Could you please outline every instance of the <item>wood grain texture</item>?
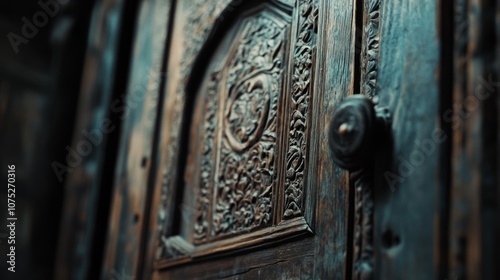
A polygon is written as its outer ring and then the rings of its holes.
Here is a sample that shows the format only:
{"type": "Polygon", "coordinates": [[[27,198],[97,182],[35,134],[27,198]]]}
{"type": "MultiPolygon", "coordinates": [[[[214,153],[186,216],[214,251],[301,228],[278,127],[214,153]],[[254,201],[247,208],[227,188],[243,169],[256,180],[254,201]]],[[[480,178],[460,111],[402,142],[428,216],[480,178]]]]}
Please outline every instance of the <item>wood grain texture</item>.
{"type": "Polygon", "coordinates": [[[174,269],[170,269],[157,271],[153,274],[151,279],[248,279],[312,279],[316,276],[311,268],[314,262],[318,260],[310,250],[314,245],[314,237],[308,238],[293,242],[293,245],[289,242],[278,244],[272,247],[249,252],[243,252],[236,255],[222,256],[215,259],[207,260],[187,265],[180,265],[174,269]]]}
{"type": "Polygon", "coordinates": [[[346,279],[350,269],[347,252],[350,246],[347,244],[348,236],[349,185],[347,172],[334,165],[328,146],[328,132],[327,128],[332,120],[335,109],[345,97],[353,94],[354,74],[355,39],[354,30],[354,2],[341,0],[343,1],[321,1],[319,5],[319,25],[317,57],[318,62],[315,69],[314,97],[312,102],[311,135],[310,156],[308,170],[310,175],[308,185],[314,187],[318,201],[315,208],[313,228],[315,232],[315,253],[318,257],[314,264],[314,279],[346,279]]]}
{"type": "MultiPolygon", "coordinates": [[[[168,51],[169,55],[168,66],[169,76],[163,94],[165,95],[164,104],[161,120],[161,130],[158,151],[159,168],[156,174],[156,186],[154,190],[148,240],[148,262],[144,277],[150,277],[153,264],[166,257],[178,258],[183,256],[176,256],[169,253],[172,249],[167,241],[176,235],[174,221],[182,220],[178,216],[182,212],[178,212],[180,205],[177,196],[182,199],[183,193],[190,194],[189,190],[179,189],[176,180],[183,180],[182,167],[178,165],[179,158],[188,156],[180,153],[182,137],[182,125],[185,121],[184,110],[191,105],[186,103],[187,85],[191,71],[200,70],[193,67],[197,59],[197,55],[201,50],[205,41],[211,35],[211,30],[217,19],[228,3],[227,1],[205,3],[201,1],[181,1],[176,5],[174,26],[172,36],[172,45],[168,51]]],[[[187,127],[191,124],[187,123],[183,125],[187,127]]],[[[201,233],[206,232],[202,228],[201,233]]]]}
{"type": "MultiPolygon", "coordinates": [[[[287,13],[292,7],[275,5],[268,3],[237,7],[244,13],[240,18],[232,21],[227,19],[234,16],[232,3],[224,9],[218,1],[200,7],[180,4],[178,13],[189,14],[215,10],[223,14],[216,20],[212,17],[218,15],[202,16],[205,24],[198,22],[200,18],[180,17],[187,20],[176,25],[177,42],[183,47],[198,50],[200,57],[202,49],[212,49],[217,46],[217,52],[204,55],[212,56],[210,66],[197,64],[191,71],[183,70],[188,62],[195,63],[201,58],[189,58],[197,52],[184,52],[179,62],[181,67],[171,66],[172,72],[179,72],[179,80],[169,80],[169,84],[176,84],[176,91],[167,92],[167,98],[175,100],[166,110],[172,119],[163,131],[166,135],[169,150],[165,152],[166,160],[162,168],[169,171],[160,183],[162,183],[157,220],[161,238],[157,256],[161,267],[168,265],[164,257],[181,258],[176,254],[170,254],[176,234],[181,234],[189,242],[192,222],[183,222],[177,233],[170,230],[179,226],[174,222],[176,213],[164,209],[178,206],[189,208],[190,193],[197,195],[194,232],[195,244],[199,245],[188,255],[197,257],[243,246],[248,246],[280,238],[290,238],[289,234],[295,234],[311,232],[304,218],[284,221],[279,218],[272,219],[271,213],[279,215],[283,211],[270,203],[283,199],[283,175],[273,174],[274,165],[284,162],[280,157],[284,154],[286,146],[275,148],[275,142],[281,142],[287,124],[276,120],[284,120],[290,110],[282,104],[287,86],[284,78],[290,71],[290,63],[284,59],[291,56],[287,51],[295,45],[290,45],[290,17],[287,13]],[[264,124],[256,120],[258,137],[249,147],[238,144],[236,138],[230,136],[232,127],[251,132],[252,128],[244,130],[246,123],[252,124],[254,120],[245,118],[245,123],[235,124],[240,118],[232,112],[234,104],[247,104],[236,99],[253,96],[251,92],[260,88],[270,97],[268,106],[253,106],[247,113],[254,113],[264,118],[264,124]],[[188,91],[189,82],[196,85],[203,75],[198,68],[208,69],[208,76],[198,90],[198,94],[188,91]],[[185,156],[183,144],[190,141],[190,153],[188,162],[172,166],[172,156],[181,162],[185,156]],[[199,37],[207,36],[210,40],[201,45],[199,39],[186,32],[195,29],[199,37]],[[166,192],[171,194],[185,192],[183,201],[171,201],[175,195],[166,196],[166,192]],[[191,124],[191,134],[187,136],[178,131],[181,123],[185,128],[191,124]],[[272,221],[276,227],[250,233],[251,228],[261,229],[272,221]],[[251,85],[248,92],[231,96],[232,92],[251,85]],[[273,193],[281,193],[282,197],[270,199],[273,193]],[[224,34],[230,25],[234,25],[228,35],[224,34]],[[195,106],[192,113],[190,107],[192,103],[203,104],[195,106]],[[235,203],[237,208],[235,213],[229,203],[235,203]],[[190,122],[186,112],[195,116],[190,122]],[[234,171],[236,175],[231,177],[229,169],[234,171]],[[228,238],[239,233],[244,236],[228,238]],[[261,108],[269,108],[260,114],[261,108]],[[257,171],[258,177],[250,174],[257,171]],[[245,170],[251,162],[252,168],[245,170]],[[213,29],[206,28],[213,23],[213,29]],[[201,142],[197,140],[204,134],[201,142]]],[[[314,32],[314,17],[316,9],[311,5],[312,1],[302,1],[302,10],[294,15],[300,18],[300,24],[305,27],[300,30],[303,42],[295,47],[305,52],[306,58],[296,61],[296,68],[311,67],[312,45],[309,34],[314,32]]],[[[305,69],[298,79],[304,80],[305,86],[297,86],[309,90],[311,76],[305,69]]],[[[191,218],[188,209],[181,213],[183,220],[191,218]]],[[[293,177],[295,171],[290,170],[287,174],[293,177]]],[[[297,164],[297,168],[303,168],[303,164],[297,164]]]]}
{"type": "Polygon", "coordinates": [[[439,93],[438,88],[439,45],[437,27],[437,9],[435,1],[381,1],[380,19],[380,53],[377,78],[377,94],[380,98],[380,105],[388,108],[393,114],[392,132],[394,144],[393,155],[388,154],[384,158],[393,160],[381,174],[388,175],[377,179],[375,190],[375,227],[374,231],[375,279],[428,279],[437,278],[437,269],[434,262],[434,248],[440,245],[435,242],[436,220],[439,205],[435,196],[439,180],[436,175],[441,139],[435,136],[434,131],[437,125],[439,93]],[[420,147],[424,141],[434,148],[426,154],[420,147]]]}
{"type": "MultiPolygon", "coordinates": [[[[159,100],[160,89],[164,75],[162,69],[164,62],[164,53],[166,48],[171,1],[144,0],[139,7],[139,17],[137,25],[132,57],[130,76],[128,83],[126,104],[122,107],[123,113],[123,127],[121,132],[115,177],[116,182],[113,188],[113,197],[103,269],[101,277],[107,279],[117,272],[135,276],[139,274],[142,268],[142,262],[143,226],[147,220],[148,192],[149,173],[156,159],[153,155],[154,134],[159,100]]],[[[124,104],[114,104],[119,107],[124,104]]]]}

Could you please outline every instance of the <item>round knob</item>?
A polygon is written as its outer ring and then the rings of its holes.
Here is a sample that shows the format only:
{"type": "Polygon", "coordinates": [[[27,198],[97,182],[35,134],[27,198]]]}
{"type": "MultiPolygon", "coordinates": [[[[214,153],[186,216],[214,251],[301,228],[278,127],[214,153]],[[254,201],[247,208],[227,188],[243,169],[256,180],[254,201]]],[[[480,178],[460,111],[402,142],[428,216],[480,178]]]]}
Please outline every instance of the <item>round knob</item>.
{"type": "Polygon", "coordinates": [[[372,100],[367,98],[362,95],[354,95],[345,99],[342,104],[338,107],[333,117],[329,132],[329,143],[333,156],[334,162],[342,168],[353,172],[366,166],[374,160],[375,150],[378,141],[377,137],[384,133],[387,125],[387,110],[383,109],[376,109],[372,100]],[[384,116],[377,114],[383,111],[384,116]]]}

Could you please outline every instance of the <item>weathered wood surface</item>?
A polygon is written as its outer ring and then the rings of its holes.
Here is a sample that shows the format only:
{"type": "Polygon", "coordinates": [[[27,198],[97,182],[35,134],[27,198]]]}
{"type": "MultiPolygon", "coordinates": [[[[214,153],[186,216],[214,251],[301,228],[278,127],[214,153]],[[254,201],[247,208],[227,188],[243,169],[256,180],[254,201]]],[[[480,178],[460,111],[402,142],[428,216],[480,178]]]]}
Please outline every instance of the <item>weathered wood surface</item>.
{"type": "Polygon", "coordinates": [[[355,30],[354,5],[353,1],[321,1],[320,5],[318,54],[315,75],[313,105],[313,117],[311,121],[311,137],[309,173],[314,174],[310,178],[309,184],[316,187],[318,200],[315,211],[315,256],[319,256],[314,263],[314,278],[331,279],[344,279],[349,276],[352,268],[348,252],[350,248],[349,240],[348,219],[350,193],[348,173],[333,164],[328,144],[328,128],[332,120],[335,109],[345,97],[353,94],[354,84],[355,30]]]}
{"type": "MultiPolygon", "coordinates": [[[[73,141],[71,146],[74,151],[84,151],[90,146],[90,152],[75,152],[69,157],[77,162],[64,162],[70,169],[60,175],[67,178],[62,216],[58,253],[58,260],[56,264],[56,279],[84,279],[96,277],[100,267],[96,262],[102,254],[103,224],[106,224],[107,212],[101,200],[110,178],[108,173],[107,166],[113,168],[114,159],[110,159],[114,145],[108,145],[109,138],[116,134],[119,126],[117,122],[112,120],[110,107],[112,99],[117,91],[122,90],[117,80],[121,77],[126,79],[121,68],[127,66],[127,60],[119,59],[129,48],[123,37],[127,38],[129,24],[123,23],[125,6],[124,1],[104,0],[96,2],[92,14],[91,25],[96,27],[90,29],[77,112],[78,118],[75,123],[73,141]],[[80,148],[85,144],[87,148],[80,148]]],[[[110,203],[104,200],[104,205],[110,203]]]]}
{"type": "Polygon", "coordinates": [[[438,279],[438,266],[435,262],[436,252],[440,245],[436,236],[440,219],[437,192],[441,187],[438,174],[439,156],[443,143],[441,134],[435,135],[434,131],[439,123],[439,53],[440,47],[437,21],[438,17],[438,9],[436,1],[380,1],[380,53],[376,86],[376,92],[380,100],[380,105],[388,108],[392,112],[393,154],[384,156],[393,160],[381,172],[374,191],[375,199],[374,245],[375,263],[375,279],[438,279]],[[424,141],[433,147],[432,151],[424,152],[421,147],[424,141]],[[385,172],[392,172],[392,176],[385,172]]]}
{"type": "Polygon", "coordinates": [[[313,236],[309,238],[294,242],[293,245],[288,242],[254,252],[240,253],[236,255],[223,256],[182,266],[154,273],[152,279],[226,279],[316,279],[322,277],[315,276],[313,267],[315,262],[322,261],[321,257],[317,257],[311,249],[315,242],[313,236]]]}
{"type": "Polygon", "coordinates": [[[143,227],[147,221],[149,205],[148,192],[150,181],[149,175],[151,170],[155,165],[156,156],[153,152],[153,145],[155,141],[155,123],[156,125],[160,90],[164,76],[163,67],[165,62],[164,53],[168,45],[167,40],[171,5],[171,1],[144,0],[140,3],[139,8],[138,21],[135,27],[137,31],[134,42],[129,77],[128,84],[126,93],[127,99],[125,106],[118,104],[119,109],[123,114],[123,127],[121,132],[119,149],[117,159],[117,167],[114,175],[116,180],[113,189],[113,197],[102,272],[101,277],[106,280],[116,274],[123,274],[136,277],[141,273],[143,263],[142,246],[146,237],[143,234],[143,227]]]}

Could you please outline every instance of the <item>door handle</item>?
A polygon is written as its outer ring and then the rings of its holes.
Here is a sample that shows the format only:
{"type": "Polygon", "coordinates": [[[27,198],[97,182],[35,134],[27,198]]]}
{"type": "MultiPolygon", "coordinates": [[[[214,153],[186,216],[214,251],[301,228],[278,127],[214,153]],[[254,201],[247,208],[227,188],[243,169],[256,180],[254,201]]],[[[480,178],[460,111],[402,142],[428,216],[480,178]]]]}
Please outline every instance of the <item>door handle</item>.
{"type": "Polygon", "coordinates": [[[352,279],[374,279],[373,270],[374,263],[373,242],[374,217],[373,213],[374,209],[373,193],[375,176],[375,163],[377,155],[392,155],[386,148],[386,144],[390,143],[391,115],[387,108],[380,107],[373,100],[358,94],[346,98],[337,109],[333,116],[329,130],[329,144],[334,163],[340,167],[349,171],[351,188],[349,192],[354,192],[354,206],[350,208],[353,214],[349,215],[353,220],[349,222],[353,236],[351,247],[352,253],[352,279]]]}
{"type": "Polygon", "coordinates": [[[329,132],[329,144],[333,157],[333,161],[342,168],[351,171],[359,170],[370,165],[374,160],[381,143],[387,137],[390,130],[391,119],[391,115],[388,109],[383,107],[379,107],[373,100],[358,94],[346,98],[337,109],[333,117],[329,132]]]}

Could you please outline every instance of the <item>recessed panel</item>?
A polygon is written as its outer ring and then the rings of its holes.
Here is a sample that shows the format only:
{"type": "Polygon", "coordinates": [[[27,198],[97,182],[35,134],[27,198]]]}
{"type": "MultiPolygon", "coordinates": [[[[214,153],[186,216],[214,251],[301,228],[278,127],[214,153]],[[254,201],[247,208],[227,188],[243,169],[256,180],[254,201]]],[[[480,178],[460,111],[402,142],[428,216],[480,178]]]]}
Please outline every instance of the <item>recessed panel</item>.
{"type": "Polygon", "coordinates": [[[276,163],[277,149],[276,144],[279,125],[277,121],[279,103],[283,88],[284,70],[287,63],[284,42],[289,33],[287,23],[281,18],[266,10],[262,10],[243,20],[228,53],[226,63],[221,71],[214,71],[209,85],[204,122],[204,150],[201,158],[200,179],[200,195],[194,235],[196,241],[208,240],[214,237],[231,235],[270,225],[273,217],[273,195],[277,183],[276,163]]]}

